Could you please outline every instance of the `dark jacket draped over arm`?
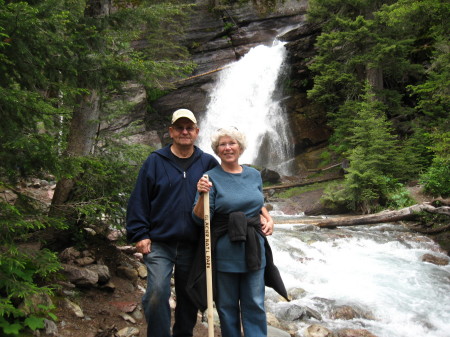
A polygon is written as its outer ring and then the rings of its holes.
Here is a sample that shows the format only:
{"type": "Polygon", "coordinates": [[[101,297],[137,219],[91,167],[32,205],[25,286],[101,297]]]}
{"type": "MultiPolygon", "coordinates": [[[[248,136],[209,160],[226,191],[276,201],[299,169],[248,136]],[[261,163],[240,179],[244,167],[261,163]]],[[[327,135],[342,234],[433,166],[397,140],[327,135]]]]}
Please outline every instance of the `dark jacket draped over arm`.
{"type": "MultiPolygon", "coordinates": [[[[259,234],[264,238],[264,242],[266,259],[266,265],[264,275],[265,285],[272,288],[279,294],[289,301],[285,286],[278,269],[274,264],[272,251],[268,241],[261,228],[260,217],[246,218],[244,213],[240,212],[234,212],[229,214],[214,214],[211,226],[211,251],[213,259],[212,263],[213,279],[213,295],[216,294],[214,253],[217,241],[220,237],[228,233],[231,241],[245,241],[246,247],[246,258],[247,266],[251,272],[260,269],[261,263],[261,254],[258,236],[259,234]]],[[[187,287],[187,291],[193,301],[199,310],[203,311],[207,309],[205,249],[204,231],[202,232],[196,254],[188,281],[187,287]]]]}

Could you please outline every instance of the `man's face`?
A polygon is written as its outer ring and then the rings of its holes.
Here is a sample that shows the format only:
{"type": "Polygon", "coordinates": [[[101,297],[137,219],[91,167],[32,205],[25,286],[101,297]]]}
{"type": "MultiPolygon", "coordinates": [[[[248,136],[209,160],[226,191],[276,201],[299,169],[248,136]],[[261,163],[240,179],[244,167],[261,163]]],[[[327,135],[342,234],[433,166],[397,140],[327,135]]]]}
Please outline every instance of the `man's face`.
{"type": "Polygon", "coordinates": [[[198,127],[193,122],[186,118],[180,118],[171,126],[169,128],[169,132],[170,136],[173,140],[174,144],[181,146],[192,146],[198,137],[199,131],[198,127]]]}

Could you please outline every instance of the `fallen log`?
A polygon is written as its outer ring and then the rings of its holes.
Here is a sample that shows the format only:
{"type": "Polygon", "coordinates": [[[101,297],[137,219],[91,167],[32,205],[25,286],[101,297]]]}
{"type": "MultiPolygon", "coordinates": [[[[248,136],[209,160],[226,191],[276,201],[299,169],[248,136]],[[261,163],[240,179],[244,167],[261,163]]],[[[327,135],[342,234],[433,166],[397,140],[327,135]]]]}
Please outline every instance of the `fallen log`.
{"type": "Polygon", "coordinates": [[[324,179],[312,180],[305,182],[301,182],[288,184],[280,185],[275,185],[271,186],[263,187],[263,191],[266,192],[270,190],[279,190],[291,188],[296,187],[300,187],[314,184],[319,183],[326,182],[334,180],[338,180],[343,179],[341,175],[336,177],[326,178],[324,179]]]}
{"type": "MultiPolygon", "coordinates": [[[[450,216],[450,206],[433,206],[433,202],[425,202],[423,203],[414,205],[399,210],[383,211],[378,213],[365,215],[343,216],[321,219],[310,219],[301,222],[304,223],[312,224],[322,228],[334,228],[338,226],[351,226],[384,223],[390,223],[405,220],[413,220],[417,213],[424,211],[429,213],[440,214],[450,216]]],[[[296,220],[291,220],[287,221],[292,223],[296,220]]]]}

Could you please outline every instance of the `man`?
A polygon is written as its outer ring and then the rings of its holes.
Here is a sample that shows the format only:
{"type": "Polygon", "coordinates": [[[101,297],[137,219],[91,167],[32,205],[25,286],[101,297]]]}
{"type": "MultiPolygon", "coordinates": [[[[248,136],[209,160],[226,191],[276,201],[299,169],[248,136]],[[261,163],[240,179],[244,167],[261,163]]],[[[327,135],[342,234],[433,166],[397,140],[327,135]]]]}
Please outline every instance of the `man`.
{"type": "Polygon", "coordinates": [[[152,153],[143,164],[134,189],[130,197],[127,212],[127,236],[129,241],[136,243],[137,251],[144,254],[144,261],[148,269],[147,288],[142,300],[143,307],[148,326],[147,337],[178,337],[193,336],[193,331],[197,318],[197,309],[189,297],[185,289],[188,276],[195,253],[200,228],[193,221],[191,214],[196,191],[196,185],[203,173],[219,164],[217,160],[194,145],[199,133],[195,116],[189,109],[178,109],[173,114],[169,132],[173,143],[152,153]],[[174,272],[176,299],[175,320],[172,336],[170,332],[171,320],[169,301],[171,292],[170,285],[173,267],[174,272]]]}

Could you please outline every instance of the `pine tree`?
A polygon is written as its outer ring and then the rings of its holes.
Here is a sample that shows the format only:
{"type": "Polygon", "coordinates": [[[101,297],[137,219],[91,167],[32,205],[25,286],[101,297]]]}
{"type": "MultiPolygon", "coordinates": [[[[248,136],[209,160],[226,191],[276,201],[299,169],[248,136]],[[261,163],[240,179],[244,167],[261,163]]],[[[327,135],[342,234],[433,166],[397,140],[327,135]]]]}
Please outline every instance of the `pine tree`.
{"type": "MultiPolygon", "coordinates": [[[[51,285],[37,285],[36,280],[51,282],[47,277],[59,269],[56,254],[46,249],[37,254],[17,250],[17,243],[45,230],[70,229],[72,240],[79,240],[78,245],[85,244],[82,230],[84,221],[101,225],[106,218],[109,225],[121,225],[124,220],[124,210],[128,193],[138,169],[138,165],[149,152],[149,148],[115,143],[112,139],[98,139],[97,131],[100,120],[100,110],[112,93],[120,92],[123,84],[131,80],[142,84],[150,90],[166,90],[170,80],[184,75],[192,69],[192,64],[185,60],[188,51],[177,43],[176,38],[182,31],[185,15],[190,5],[172,3],[164,1],[121,1],[110,7],[111,1],[60,0],[0,1],[0,190],[13,189],[18,179],[32,175],[52,174],[62,181],[70,181],[71,205],[66,203],[67,198],[59,198],[58,206],[66,208],[65,217],[57,219],[49,216],[24,195],[19,194],[17,203],[13,206],[0,198],[0,328],[0,332],[19,334],[26,326],[34,330],[43,326],[43,317],[53,318],[50,307],[41,307],[29,317],[16,305],[33,294],[51,294],[51,285]],[[145,47],[138,50],[133,46],[136,40],[145,41],[145,47]],[[97,143],[108,144],[100,148],[97,143]]],[[[128,106],[122,113],[128,113],[132,107],[128,106]]]]}

